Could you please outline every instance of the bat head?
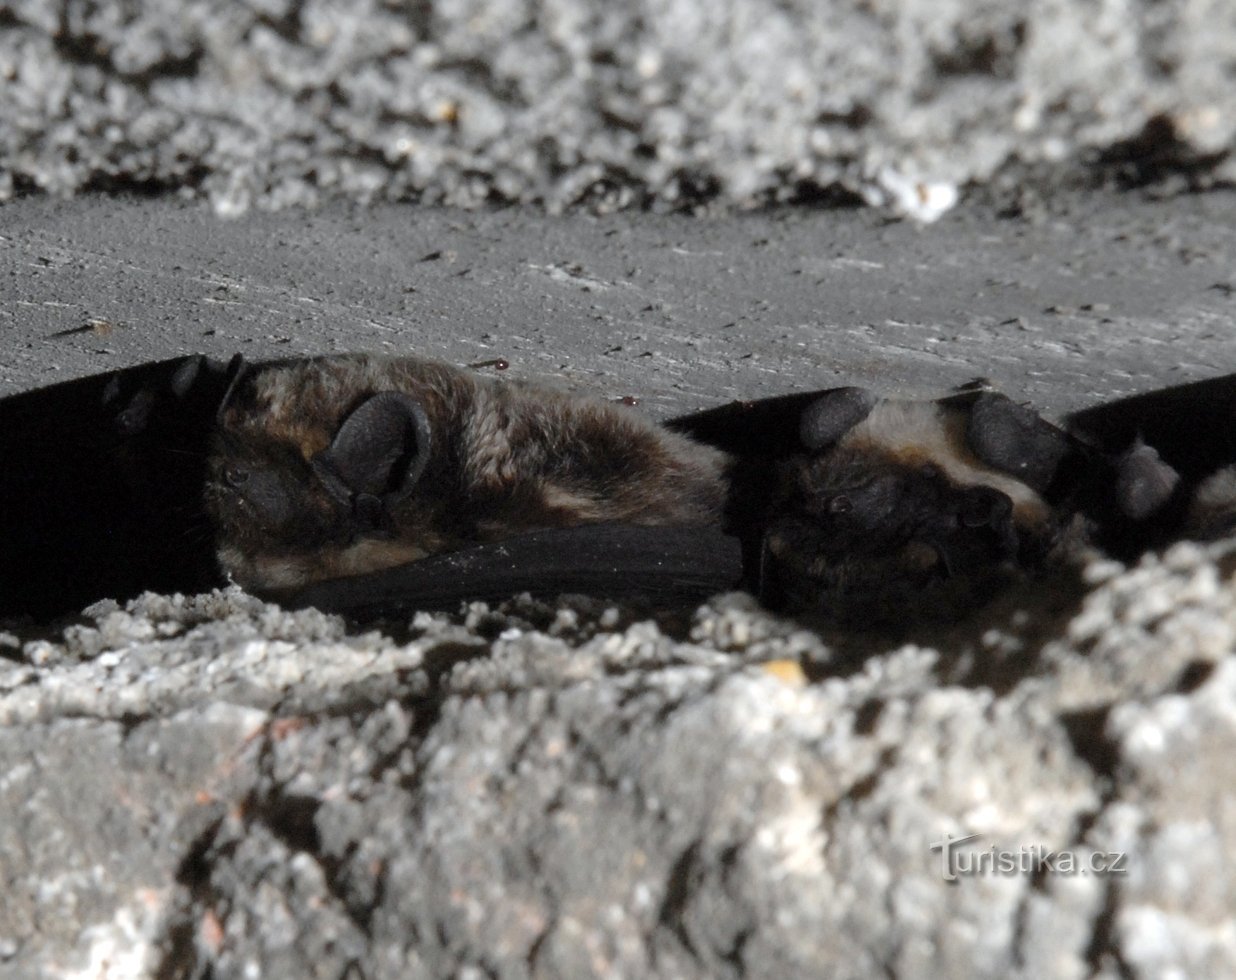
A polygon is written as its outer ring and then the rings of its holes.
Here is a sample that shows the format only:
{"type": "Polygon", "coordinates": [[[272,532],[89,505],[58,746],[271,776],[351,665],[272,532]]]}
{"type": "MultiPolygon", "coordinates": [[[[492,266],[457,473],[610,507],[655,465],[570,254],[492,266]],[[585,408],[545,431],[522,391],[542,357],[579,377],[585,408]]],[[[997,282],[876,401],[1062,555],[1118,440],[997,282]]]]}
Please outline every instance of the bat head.
{"type": "Polygon", "coordinates": [[[782,462],[779,484],[785,496],[770,509],[759,568],[759,591],[767,603],[786,610],[822,612],[834,619],[867,622],[954,616],[993,595],[1016,574],[1040,564],[1059,538],[1060,522],[1045,498],[1071,448],[1066,435],[1002,396],[983,393],[936,402],[884,401],[860,389],[841,389],[823,396],[802,414],[800,440],[807,451],[782,462]]]}
{"type": "Polygon", "coordinates": [[[257,371],[233,386],[220,409],[206,488],[206,505],[216,529],[218,558],[226,574],[244,587],[268,591],[297,587],[311,581],[397,564],[423,556],[431,549],[401,541],[395,534],[395,512],[412,496],[429,461],[433,442],[429,420],[419,400],[401,391],[368,392],[350,400],[341,416],[330,399],[314,399],[277,373],[257,371]]]}

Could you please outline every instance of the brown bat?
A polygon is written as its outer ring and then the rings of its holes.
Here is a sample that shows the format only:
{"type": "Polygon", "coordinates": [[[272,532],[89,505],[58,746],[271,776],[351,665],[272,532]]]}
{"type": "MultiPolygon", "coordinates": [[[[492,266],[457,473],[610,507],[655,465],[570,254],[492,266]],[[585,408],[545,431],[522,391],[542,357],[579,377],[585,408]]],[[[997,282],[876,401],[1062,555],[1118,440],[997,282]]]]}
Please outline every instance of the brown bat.
{"type": "Polygon", "coordinates": [[[725,506],[730,460],[724,453],[658,427],[623,406],[478,375],[434,361],[358,354],[240,366],[220,409],[206,488],[206,506],[216,525],[218,558],[228,577],[247,588],[267,592],[297,589],[310,583],[383,570],[430,556],[535,530],[607,523],[647,526],[718,525],[725,506]]]}
{"type": "Polygon", "coordinates": [[[1073,447],[1067,435],[1001,395],[984,391],[967,392],[937,401],[885,400],[863,388],[847,388],[752,405],[749,414],[734,406],[673,424],[725,446],[736,454],[732,526],[745,536],[753,588],[767,604],[789,611],[811,610],[849,621],[870,622],[956,615],[960,609],[989,597],[1013,575],[1040,567],[1061,541],[1065,525],[1053,486],[1073,447]],[[776,414],[789,436],[780,442],[757,438],[776,414]]]}

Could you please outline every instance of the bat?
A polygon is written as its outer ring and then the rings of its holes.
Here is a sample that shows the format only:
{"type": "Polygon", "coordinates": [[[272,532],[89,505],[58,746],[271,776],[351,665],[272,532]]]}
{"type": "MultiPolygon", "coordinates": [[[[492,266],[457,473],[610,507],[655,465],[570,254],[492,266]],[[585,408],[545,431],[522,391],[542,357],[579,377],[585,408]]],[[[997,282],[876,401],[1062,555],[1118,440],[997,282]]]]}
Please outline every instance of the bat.
{"type": "Polygon", "coordinates": [[[984,391],[965,392],[935,402],[885,399],[866,389],[849,387],[721,410],[673,423],[674,428],[726,446],[736,453],[732,525],[743,538],[750,586],[769,606],[786,611],[820,613],[834,620],[872,623],[927,614],[953,616],[960,607],[989,599],[1015,572],[1040,566],[1059,539],[1062,526],[1055,503],[1062,493],[1056,481],[1073,449],[1067,435],[1001,395],[984,391]],[[782,431],[780,440],[758,438],[770,425],[782,431]]]}
{"type": "Polygon", "coordinates": [[[363,574],[326,580],[312,596],[315,605],[339,611],[375,609],[372,596],[383,594],[387,610],[456,607],[463,600],[529,591],[544,597],[570,591],[665,602],[696,601],[740,582],[741,569],[735,543],[712,522],[724,496],[724,453],[690,445],[619,406],[513,385],[500,387],[461,370],[405,358],[401,383],[429,385],[420,403],[406,391],[373,398],[364,386],[396,364],[362,357],[256,365],[183,357],[89,377],[0,399],[0,447],[8,464],[0,472],[0,616],[48,620],[106,597],[123,601],[143,591],[200,592],[226,583],[228,548],[246,554],[265,553],[276,575],[251,583],[255,591],[296,601],[289,583],[354,568],[363,574]],[[441,559],[391,570],[383,586],[376,579],[393,559],[451,547],[441,559]],[[284,424],[258,404],[283,390],[284,424]],[[429,518],[428,535],[415,536],[408,518],[429,518]],[[300,448],[315,439],[326,449],[305,459],[300,448]],[[501,439],[510,437],[516,450],[503,457],[501,439]]]}
{"type": "Polygon", "coordinates": [[[951,618],[988,600],[1013,579],[1044,570],[1084,541],[1137,540],[1137,532],[1160,522],[1178,499],[1179,475],[1143,442],[1112,453],[1042,418],[1030,408],[980,384],[935,401],[889,400],[863,388],[844,388],[729,406],[671,422],[673,428],[722,447],[736,455],[729,527],[742,537],[748,586],[767,604],[783,611],[820,613],[836,621],[874,624],[928,618],[951,618]]]}
{"type": "Polygon", "coordinates": [[[218,561],[230,580],[266,595],[298,590],[314,583],[379,572],[433,556],[499,541],[528,532],[602,524],[638,527],[717,527],[722,521],[731,459],[723,452],[655,425],[628,409],[606,402],[479,375],[426,359],[356,354],[238,366],[218,413],[203,497],[215,529],[218,561]]]}

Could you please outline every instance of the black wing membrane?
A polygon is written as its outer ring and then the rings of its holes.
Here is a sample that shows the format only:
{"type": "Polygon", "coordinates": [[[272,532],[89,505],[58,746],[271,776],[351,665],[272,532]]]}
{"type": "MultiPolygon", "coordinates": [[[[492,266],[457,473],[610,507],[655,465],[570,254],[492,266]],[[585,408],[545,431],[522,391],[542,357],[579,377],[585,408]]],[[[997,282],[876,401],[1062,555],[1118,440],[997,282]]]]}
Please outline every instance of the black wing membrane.
{"type": "Polygon", "coordinates": [[[1201,480],[1221,468],[1236,463],[1236,373],[1150,392],[1093,406],[1070,415],[1065,422],[1071,430],[1112,455],[1125,454],[1139,442],[1154,449],[1162,460],[1187,481],[1201,480]]]}
{"type": "Polygon", "coordinates": [[[199,357],[181,357],[62,383],[0,400],[0,615],[45,618],[75,611],[100,598],[127,599],[145,590],[198,591],[219,583],[201,499],[207,446],[217,406],[227,383],[226,367],[199,357]]]}
{"type": "Polygon", "coordinates": [[[751,401],[736,401],[711,409],[674,418],[665,423],[668,428],[743,458],[782,458],[804,451],[801,430],[805,411],[824,397],[859,390],[850,388],[840,388],[798,393],[751,401]]]}
{"type": "Polygon", "coordinates": [[[290,607],[312,607],[361,619],[402,614],[420,610],[455,610],[465,601],[500,601],[525,592],[539,598],[552,598],[562,594],[582,594],[618,601],[636,601],[664,609],[695,604],[717,593],[737,587],[743,574],[739,543],[716,527],[654,527],[617,524],[596,524],[536,531],[412,562],[383,571],[321,582],[277,598],[290,607]]]}

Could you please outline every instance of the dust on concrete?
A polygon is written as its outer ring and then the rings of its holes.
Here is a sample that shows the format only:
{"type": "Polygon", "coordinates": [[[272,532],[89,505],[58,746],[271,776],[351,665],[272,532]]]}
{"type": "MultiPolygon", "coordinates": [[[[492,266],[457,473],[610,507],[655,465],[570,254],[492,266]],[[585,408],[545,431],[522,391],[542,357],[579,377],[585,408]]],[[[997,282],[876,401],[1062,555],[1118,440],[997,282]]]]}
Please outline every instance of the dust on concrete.
{"type": "Polygon", "coordinates": [[[185,353],[266,358],[362,350],[427,356],[463,364],[506,359],[510,375],[615,398],[635,396],[643,413],[663,418],[732,401],[857,383],[896,397],[934,397],[979,375],[1052,417],[1117,397],[1216,375],[1236,361],[1233,331],[1236,193],[1218,192],[1166,200],[1132,194],[1058,194],[1040,220],[1001,218],[986,208],[961,208],[926,230],[865,211],[786,210],[719,220],[629,214],[551,218],[516,210],[473,212],[399,207],[254,214],[239,222],[218,223],[204,207],[171,201],[87,197],[65,202],[31,199],[6,204],[0,250],[0,318],[8,342],[0,352],[0,395],[185,353]],[[74,331],[95,318],[125,325],[108,335],[74,331]]]}

